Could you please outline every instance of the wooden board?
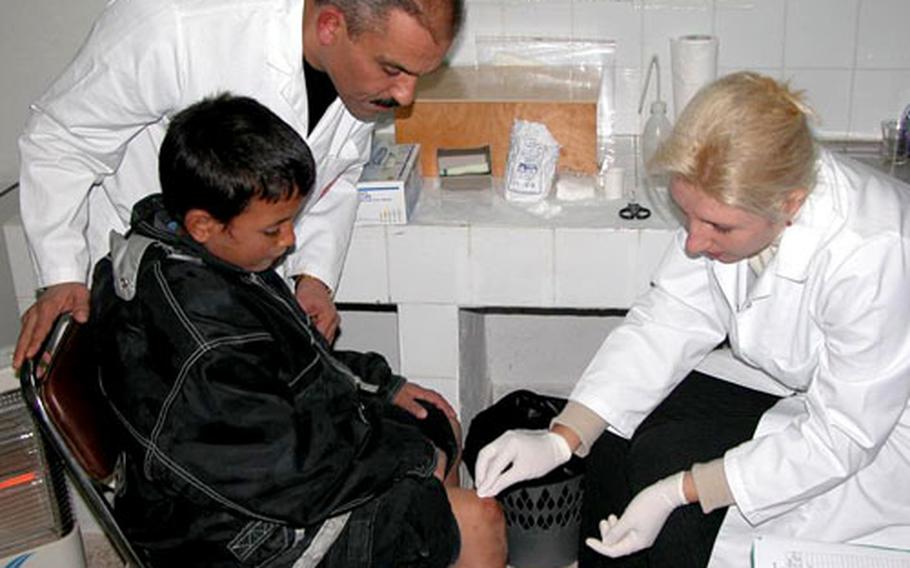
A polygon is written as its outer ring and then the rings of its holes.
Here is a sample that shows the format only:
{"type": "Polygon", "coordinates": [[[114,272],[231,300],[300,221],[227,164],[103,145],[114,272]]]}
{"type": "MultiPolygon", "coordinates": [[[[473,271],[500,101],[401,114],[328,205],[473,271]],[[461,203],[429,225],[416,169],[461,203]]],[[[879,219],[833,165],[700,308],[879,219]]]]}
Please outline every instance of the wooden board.
{"type": "Polygon", "coordinates": [[[559,167],[589,174],[596,173],[596,109],[597,87],[596,76],[555,68],[448,68],[420,80],[414,105],[397,111],[395,121],[396,143],[421,143],[421,164],[423,175],[437,176],[436,148],[466,148],[487,145],[491,147],[493,176],[502,176],[505,170],[512,124],[518,119],[543,123],[561,145],[559,167]]]}

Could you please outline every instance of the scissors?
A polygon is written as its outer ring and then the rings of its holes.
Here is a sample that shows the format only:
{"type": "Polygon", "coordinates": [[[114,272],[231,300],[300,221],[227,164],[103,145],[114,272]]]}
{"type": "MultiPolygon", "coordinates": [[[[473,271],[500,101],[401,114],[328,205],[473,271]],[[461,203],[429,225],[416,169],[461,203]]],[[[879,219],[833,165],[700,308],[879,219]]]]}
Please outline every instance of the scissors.
{"type": "Polygon", "coordinates": [[[649,218],[651,215],[651,210],[634,201],[628,203],[628,205],[619,210],[619,215],[622,219],[631,220],[643,220],[649,218]]]}

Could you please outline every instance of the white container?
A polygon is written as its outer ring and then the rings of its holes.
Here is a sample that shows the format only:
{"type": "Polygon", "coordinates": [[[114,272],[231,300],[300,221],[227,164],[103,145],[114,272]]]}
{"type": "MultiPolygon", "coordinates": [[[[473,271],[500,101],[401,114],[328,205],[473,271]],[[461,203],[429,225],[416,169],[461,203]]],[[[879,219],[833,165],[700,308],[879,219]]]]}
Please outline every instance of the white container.
{"type": "Polygon", "coordinates": [[[373,152],[374,158],[365,166],[357,187],[359,203],[354,225],[371,225],[406,224],[411,216],[418,200],[422,181],[419,159],[420,144],[392,144],[378,147],[373,152]]]}
{"type": "Polygon", "coordinates": [[[651,158],[654,154],[659,146],[669,135],[672,129],[672,125],[667,117],[667,108],[665,102],[659,100],[652,103],[650,109],[650,114],[644,126],[641,137],[641,146],[642,164],[646,167],[651,158]]]}

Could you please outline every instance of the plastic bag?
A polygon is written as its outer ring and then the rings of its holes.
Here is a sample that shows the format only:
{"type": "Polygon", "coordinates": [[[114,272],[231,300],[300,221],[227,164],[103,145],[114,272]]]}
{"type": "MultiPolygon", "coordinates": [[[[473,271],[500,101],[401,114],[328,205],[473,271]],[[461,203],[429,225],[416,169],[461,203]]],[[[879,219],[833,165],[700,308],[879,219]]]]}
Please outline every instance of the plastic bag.
{"type": "Polygon", "coordinates": [[[520,120],[516,120],[512,127],[505,179],[505,198],[510,201],[535,203],[544,200],[549,194],[554,183],[559,156],[560,145],[551,134],[545,124],[520,120]]]}
{"type": "MultiPolygon", "coordinates": [[[[508,430],[519,428],[524,429],[548,429],[551,422],[561,411],[568,400],[562,398],[541,395],[528,390],[517,390],[503,397],[490,407],[478,413],[469,426],[463,450],[462,459],[473,479],[477,456],[481,449],[508,430]]],[[[540,478],[523,482],[515,485],[509,491],[528,486],[535,486],[561,482],[576,476],[584,471],[584,460],[574,455],[569,462],[540,478]]]]}

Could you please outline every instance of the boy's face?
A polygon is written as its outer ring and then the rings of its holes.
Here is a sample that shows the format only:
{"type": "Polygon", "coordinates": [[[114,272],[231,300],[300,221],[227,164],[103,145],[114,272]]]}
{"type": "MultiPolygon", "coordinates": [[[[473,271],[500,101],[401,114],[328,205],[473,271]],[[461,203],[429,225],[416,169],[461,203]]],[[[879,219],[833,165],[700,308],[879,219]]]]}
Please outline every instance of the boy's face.
{"type": "Polygon", "coordinates": [[[217,257],[250,272],[259,272],[271,267],[295,245],[294,222],[303,205],[303,196],[299,195],[288,199],[272,202],[256,198],[252,199],[246,209],[226,224],[209,217],[208,224],[201,232],[194,232],[193,221],[188,219],[187,225],[190,234],[212,254],[217,257]]]}

